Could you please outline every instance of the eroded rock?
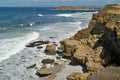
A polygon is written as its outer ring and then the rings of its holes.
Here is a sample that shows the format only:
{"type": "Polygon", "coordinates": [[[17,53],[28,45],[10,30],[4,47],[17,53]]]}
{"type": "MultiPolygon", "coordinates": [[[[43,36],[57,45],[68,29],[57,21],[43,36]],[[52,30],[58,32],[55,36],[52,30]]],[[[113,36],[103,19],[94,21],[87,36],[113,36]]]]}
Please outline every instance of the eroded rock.
{"type": "Polygon", "coordinates": [[[56,53],[56,46],[54,45],[47,45],[45,51],[46,54],[51,55],[55,55],[56,53]]]}

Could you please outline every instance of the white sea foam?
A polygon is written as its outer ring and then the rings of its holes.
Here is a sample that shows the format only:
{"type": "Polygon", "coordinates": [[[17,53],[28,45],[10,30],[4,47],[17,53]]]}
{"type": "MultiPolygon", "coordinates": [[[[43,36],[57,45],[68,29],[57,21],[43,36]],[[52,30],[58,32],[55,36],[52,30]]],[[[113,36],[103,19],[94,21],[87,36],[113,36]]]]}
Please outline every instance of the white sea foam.
{"type": "Polygon", "coordinates": [[[44,15],[42,15],[42,14],[38,14],[39,17],[44,15]]]}
{"type": "Polygon", "coordinates": [[[69,17],[73,14],[56,14],[55,16],[65,17],[69,17]]]}
{"type": "Polygon", "coordinates": [[[0,43],[0,61],[1,61],[10,57],[10,56],[15,54],[19,52],[19,51],[24,49],[26,44],[27,43],[38,38],[39,34],[37,32],[33,32],[31,33],[30,33],[24,36],[20,37],[13,38],[9,39],[6,39],[2,40],[1,38],[0,43]]]}

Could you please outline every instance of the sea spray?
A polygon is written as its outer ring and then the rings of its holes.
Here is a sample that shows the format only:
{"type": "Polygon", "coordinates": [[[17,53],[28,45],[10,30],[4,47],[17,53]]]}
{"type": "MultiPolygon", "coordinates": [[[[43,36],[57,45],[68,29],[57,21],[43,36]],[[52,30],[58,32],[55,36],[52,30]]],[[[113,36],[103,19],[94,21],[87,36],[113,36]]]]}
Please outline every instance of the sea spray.
{"type": "Polygon", "coordinates": [[[19,52],[19,51],[24,49],[26,44],[31,41],[37,39],[39,35],[40,34],[36,32],[32,32],[25,35],[25,36],[13,38],[12,39],[8,39],[0,40],[1,43],[0,44],[1,48],[0,46],[0,61],[1,61],[10,57],[10,56],[15,54],[19,52]]]}

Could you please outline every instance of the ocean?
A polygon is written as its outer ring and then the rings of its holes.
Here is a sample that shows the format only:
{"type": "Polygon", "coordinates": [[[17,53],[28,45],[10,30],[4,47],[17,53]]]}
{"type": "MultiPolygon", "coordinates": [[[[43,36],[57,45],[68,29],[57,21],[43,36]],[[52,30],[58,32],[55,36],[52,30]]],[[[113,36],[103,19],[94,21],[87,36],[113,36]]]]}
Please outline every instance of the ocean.
{"type": "Polygon", "coordinates": [[[45,7],[21,7],[9,7],[11,8],[5,7],[1,7],[0,10],[0,80],[37,80],[37,78],[39,77],[35,76],[35,70],[26,70],[26,67],[32,64],[36,63],[38,68],[42,67],[41,60],[46,58],[49,57],[53,57],[55,56],[51,56],[45,55],[44,50],[46,45],[43,45],[43,49],[39,50],[36,48],[28,48],[24,46],[26,45],[30,42],[38,40],[44,40],[42,41],[48,40],[51,42],[57,42],[55,43],[59,45],[59,42],[64,39],[69,38],[69,37],[74,35],[77,31],[82,29],[88,27],[88,23],[89,23],[93,13],[98,12],[95,10],[90,10],[86,11],[82,10],[56,10],[55,8],[45,7]],[[55,38],[50,38],[50,37],[54,37],[55,38]]]}

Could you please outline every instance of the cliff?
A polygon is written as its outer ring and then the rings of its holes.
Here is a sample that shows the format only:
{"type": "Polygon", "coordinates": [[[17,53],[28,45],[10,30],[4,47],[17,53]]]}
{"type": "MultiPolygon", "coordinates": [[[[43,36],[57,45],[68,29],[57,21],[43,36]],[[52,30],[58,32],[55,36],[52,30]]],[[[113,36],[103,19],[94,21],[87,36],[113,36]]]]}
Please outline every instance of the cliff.
{"type": "Polygon", "coordinates": [[[97,10],[98,8],[85,7],[80,6],[82,7],[76,6],[57,6],[56,9],[59,10],[97,10]]]}
{"type": "Polygon", "coordinates": [[[96,13],[94,13],[88,27],[89,28],[83,29],[79,31],[71,38],[61,41],[61,48],[64,52],[65,57],[69,58],[74,61],[80,63],[78,64],[82,64],[86,66],[87,72],[93,74],[98,71],[101,70],[110,65],[115,65],[119,66],[120,64],[120,4],[108,4],[110,5],[106,5],[100,12],[96,13]]]}

